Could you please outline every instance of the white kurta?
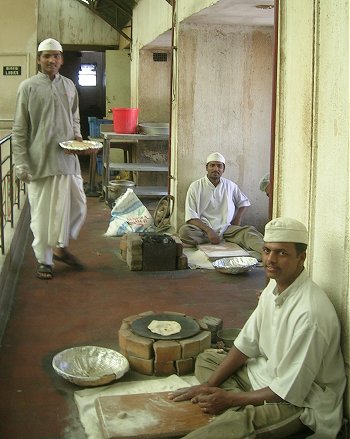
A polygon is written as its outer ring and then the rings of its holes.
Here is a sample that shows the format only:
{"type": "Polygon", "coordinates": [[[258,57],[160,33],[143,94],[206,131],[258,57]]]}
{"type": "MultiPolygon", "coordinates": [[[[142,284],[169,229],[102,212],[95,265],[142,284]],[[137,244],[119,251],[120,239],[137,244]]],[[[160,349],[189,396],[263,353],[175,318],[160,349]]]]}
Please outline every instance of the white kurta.
{"type": "Polygon", "coordinates": [[[305,408],[300,420],[315,432],[314,438],[334,439],[341,426],[342,416],[342,401],[345,384],[344,362],[340,348],[340,325],[334,308],[324,291],[311,281],[304,270],[291,286],[278,295],[276,289],[276,282],[272,279],[261,295],[258,305],[235,341],[235,346],[248,357],[248,374],[254,390],[268,386],[272,391],[291,404],[305,408]]]}
{"type": "Polygon", "coordinates": [[[222,235],[233,219],[238,208],[251,205],[248,198],[242,193],[237,184],[225,178],[221,177],[218,185],[214,186],[207,177],[207,175],[191,184],[187,192],[185,207],[185,221],[192,219],[199,219],[209,226],[220,235],[222,235]]]}
{"type": "Polygon", "coordinates": [[[49,176],[56,175],[81,174],[78,156],[65,154],[63,149],[59,146],[59,142],[70,140],[81,136],[78,99],[77,91],[73,82],[69,79],[57,74],[52,82],[46,74],[40,73],[22,82],[18,90],[15,115],[13,127],[13,153],[16,166],[26,166],[34,180],[49,176]]]}

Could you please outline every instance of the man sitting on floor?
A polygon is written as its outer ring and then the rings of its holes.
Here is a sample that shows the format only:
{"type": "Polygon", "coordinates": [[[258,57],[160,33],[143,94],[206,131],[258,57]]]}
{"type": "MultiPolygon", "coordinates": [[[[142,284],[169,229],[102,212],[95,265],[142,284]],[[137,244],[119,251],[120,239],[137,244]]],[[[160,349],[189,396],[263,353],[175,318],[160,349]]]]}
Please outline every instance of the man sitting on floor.
{"type": "Polygon", "coordinates": [[[240,226],[243,216],[250,203],[247,197],[241,191],[237,184],[221,176],[225,170],[225,159],[220,153],[216,152],[208,155],[206,165],[207,175],[191,184],[187,193],[185,205],[185,218],[186,224],[179,229],[179,235],[184,244],[191,246],[206,243],[219,244],[223,239],[237,244],[249,251],[251,255],[260,260],[263,242],[263,235],[251,226],[240,226]]]}
{"type": "Polygon", "coordinates": [[[294,434],[300,434],[317,439],[335,439],[342,423],[342,401],[345,384],[345,371],[340,345],[340,325],[334,308],[326,293],[309,278],[304,267],[308,237],[307,230],[303,224],[291,218],[277,218],[266,224],[263,251],[263,262],[266,274],[270,281],[260,297],[257,307],[244,326],[227,355],[209,351],[199,355],[196,362],[196,375],[201,384],[176,391],[169,396],[175,401],[189,400],[199,405],[204,412],[215,415],[221,414],[211,422],[187,435],[188,439],[286,438],[294,434]]]}

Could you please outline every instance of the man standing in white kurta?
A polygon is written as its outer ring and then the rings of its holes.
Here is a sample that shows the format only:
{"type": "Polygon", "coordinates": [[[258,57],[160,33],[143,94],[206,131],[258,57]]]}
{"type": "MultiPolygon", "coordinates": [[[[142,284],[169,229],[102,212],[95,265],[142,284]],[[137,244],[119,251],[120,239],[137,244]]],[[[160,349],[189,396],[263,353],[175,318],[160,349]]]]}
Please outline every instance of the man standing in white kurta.
{"type": "Polygon", "coordinates": [[[342,405],[345,386],[345,374],[344,363],[340,347],[340,325],[334,308],[326,293],[310,279],[304,267],[308,237],[307,230],[303,224],[291,218],[277,218],[266,224],[263,251],[263,260],[266,276],[271,280],[260,297],[257,307],[241,331],[227,355],[211,352],[201,354],[196,360],[196,376],[202,384],[175,392],[171,397],[174,401],[189,400],[198,404],[204,412],[219,415],[210,424],[187,435],[186,439],[201,439],[286,438],[295,434],[316,439],[335,439],[341,427],[343,414],[342,405]]]}
{"type": "Polygon", "coordinates": [[[83,268],[81,262],[67,250],[71,238],[76,239],[86,217],[86,198],[84,193],[79,160],[76,154],[67,154],[58,144],[63,141],[72,140],[82,141],[77,90],[73,82],[58,73],[63,63],[63,52],[61,44],[50,37],[39,44],[37,62],[41,71],[21,83],[18,91],[13,130],[13,151],[17,177],[28,184],[28,196],[31,214],[31,227],[34,237],[32,246],[38,263],[36,275],[41,279],[51,279],[53,275],[53,260],[61,261],[77,269],[83,268]]]}
{"type": "Polygon", "coordinates": [[[179,236],[184,243],[191,246],[205,243],[218,244],[223,240],[235,243],[249,251],[252,255],[261,261],[261,253],[263,242],[263,235],[252,226],[241,226],[242,219],[250,203],[247,197],[234,182],[221,176],[225,170],[225,157],[221,154],[217,152],[208,155],[206,162],[207,176],[193,182],[188,189],[185,204],[185,218],[186,224],[180,227],[179,236]]]}

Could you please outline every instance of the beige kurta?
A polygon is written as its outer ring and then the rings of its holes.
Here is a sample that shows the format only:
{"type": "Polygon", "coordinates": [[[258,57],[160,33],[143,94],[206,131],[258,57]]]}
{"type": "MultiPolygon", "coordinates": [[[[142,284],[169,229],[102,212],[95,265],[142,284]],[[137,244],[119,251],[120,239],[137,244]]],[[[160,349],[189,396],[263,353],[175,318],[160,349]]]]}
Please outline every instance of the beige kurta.
{"type": "Polygon", "coordinates": [[[69,79],[57,74],[52,82],[47,75],[40,73],[24,81],[20,85],[17,95],[16,109],[13,127],[13,153],[16,166],[27,167],[34,180],[49,176],[56,175],[81,174],[78,156],[65,154],[59,143],[81,136],[79,115],[78,94],[73,82],[69,79]]]}

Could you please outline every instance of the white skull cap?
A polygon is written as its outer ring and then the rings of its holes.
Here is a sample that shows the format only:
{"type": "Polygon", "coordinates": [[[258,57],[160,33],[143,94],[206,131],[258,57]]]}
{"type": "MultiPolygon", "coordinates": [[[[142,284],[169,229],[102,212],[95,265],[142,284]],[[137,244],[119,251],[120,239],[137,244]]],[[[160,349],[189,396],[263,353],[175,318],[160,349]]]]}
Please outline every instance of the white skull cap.
{"type": "Polygon", "coordinates": [[[266,224],[265,229],[264,241],[268,243],[271,242],[287,242],[308,244],[308,232],[305,226],[300,222],[292,218],[284,217],[280,217],[272,220],[266,224]]]}
{"type": "Polygon", "coordinates": [[[216,152],[209,154],[207,157],[206,163],[213,162],[220,162],[224,164],[225,164],[225,159],[223,155],[217,152],[216,152]]]}
{"type": "Polygon", "coordinates": [[[46,51],[50,51],[53,50],[63,52],[63,50],[61,44],[56,40],[52,38],[49,38],[44,40],[39,44],[38,48],[38,52],[46,51]]]}

